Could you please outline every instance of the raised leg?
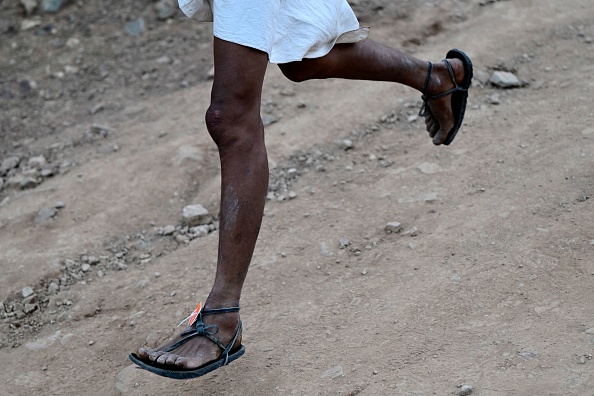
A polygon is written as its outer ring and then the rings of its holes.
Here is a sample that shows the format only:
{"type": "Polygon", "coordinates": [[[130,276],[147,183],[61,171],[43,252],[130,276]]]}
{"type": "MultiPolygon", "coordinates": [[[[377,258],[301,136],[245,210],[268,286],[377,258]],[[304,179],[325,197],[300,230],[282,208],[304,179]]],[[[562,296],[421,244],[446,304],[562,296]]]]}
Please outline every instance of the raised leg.
{"type": "MultiPolygon", "coordinates": [[[[210,106],[206,115],[206,122],[209,133],[219,148],[222,177],[218,261],[215,281],[204,308],[209,309],[237,306],[260,228],[263,213],[268,182],[268,165],[264,139],[264,132],[260,114],[261,93],[264,76],[268,61],[266,53],[214,38],[215,73],[210,106]]],[[[180,336],[154,350],[143,348],[139,349],[137,354],[140,358],[180,368],[189,369],[198,367],[217,358],[221,352],[220,348],[206,337],[196,337],[169,353],[163,352],[166,348],[179,340],[180,336]]],[[[228,313],[204,317],[205,324],[216,324],[219,329],[216,337],[225,345],[232,340],[239,322],[239,313],[228,313]]],[[[239,337],[234,348],[242,343],[239,337]]]]}
{"type": "MultiPolygon", "coordinates": [[[[367,40],[361,43],[336,45],[325,57],[310,59],[279,65],[282,72],[291,80],[297,82],[313,79],[338,78],[395,82],[406,85],[419,91],[423,90],[428,70],[428,63],[396,49],[383,45],[372,40],[367,40]]],[[[454,124],[454,119],[449,96],[429,101],[429,106],[433,115],[425,118],[427,130],[436,145],[443,143],[454,124]]],[[[446,66],[441,63],[435,63],[429,84],[427,94],[434,95],[448,90],[454,87],[446,66]]],[[[456,81],[461,82],[464,77],[464,68],[462,62],[454,58],[451,62],[454,69],[456,81]]]]}

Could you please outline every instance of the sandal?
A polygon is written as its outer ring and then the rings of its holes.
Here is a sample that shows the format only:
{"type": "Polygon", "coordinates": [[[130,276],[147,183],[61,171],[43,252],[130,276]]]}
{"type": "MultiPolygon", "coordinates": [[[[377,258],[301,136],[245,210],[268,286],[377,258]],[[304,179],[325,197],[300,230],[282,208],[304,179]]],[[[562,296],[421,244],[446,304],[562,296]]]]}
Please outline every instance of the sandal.
{"type": "Polygon", "coordinates": [[[433,65],[429,62],[428,72],[422,93],[423,104],[418,115],[424,117],[428,115],[433,116],[427,101],[441,98],[451,94],[451,106],[454,117],[454,127],[449,131],[446,139],[443,144],[448,145],[453,141],[461,126],[464,118],[467,103],[468,91],[470,87],[473,74],[473,66],[469,57],[462,51],[456,49],[452,49],[447,53],[446,58],[452,59],[459,59],[463,62],[464,68],[464,78],[460,85],[456,82],[454,72],[450,62],[445,58],[442,62],[447,66],[451,79],[454,84],[454,88],[442,93],[435,95],[428,95],[427,92],[430,81],[433,65]]]}
{"type": "Polygon", "coordinates": [[[170,352],[194,338],[199,336],[206,337],[218,346],[222,351],[220,357],[200,367],[193,369],[166,369],[164,365],[154,362],[142,360],[134,353],[129,354],[129,359],[141,368],[161,376],[176,379],[190,379],[202,376],[232,362],[242,356],[245,352],[245,347],[241,344],[236,350],[230,351],[241,332],[242,328],[242,322],[240,321],[234,337],[226,346],[219,341],[214,335],[219,331],[218,325],[206,325],[203,321],[203,315],[209,315],[227,313],[238,312],[241,307],[236,307],[202,310],[200,304],[197,309],[186,319],[181,324],[188,320],[190,325],[181,333],[182,339],[165,349],[164,352],[170,352]]]}

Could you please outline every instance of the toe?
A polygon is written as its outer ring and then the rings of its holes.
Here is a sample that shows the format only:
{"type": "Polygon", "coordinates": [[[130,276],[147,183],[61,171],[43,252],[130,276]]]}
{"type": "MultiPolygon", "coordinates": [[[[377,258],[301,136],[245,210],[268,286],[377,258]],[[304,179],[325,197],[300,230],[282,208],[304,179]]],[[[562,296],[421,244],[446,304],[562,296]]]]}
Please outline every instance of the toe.
{"type": "Polygon", "coordinates": [[[149,357],[149,354],[153,352],[151,349],[143,348],[139,348],[137,352],[138,357],[145,359],[149,357]]]}
{"type": "Polygon", "coordinates": [[[440,129],[433,138],[433,143],[436,145],[440,145],[445,141],[447,136],[444,129],[440,129]]]}
{"type": "Polygon", "coordinates": [[[179,356],[174,354],[170,354],[165,361],[165,364],[170,365],[174,365],[177,359],[179,359],[179,356]]]}
{"type": "Polygon", "coordinates": [[[166,352],[158,351],[153,351],[153,352],[149,354],[148,358],[152,361],[158,361],[156,360],[166,352]]]}
{"type": "Polygon", "coordinates": [[[157,358],[156,363],[163,365],[166,362],[170,355],[168,354],[163,354],[157,358]]]}
{"type": "Polygon", "coordinates": [[[183,357],[179,357],[175,360],[174,364],[177,366],[184,368],[186,367],[188,362],[187,358],[183,357]]]}

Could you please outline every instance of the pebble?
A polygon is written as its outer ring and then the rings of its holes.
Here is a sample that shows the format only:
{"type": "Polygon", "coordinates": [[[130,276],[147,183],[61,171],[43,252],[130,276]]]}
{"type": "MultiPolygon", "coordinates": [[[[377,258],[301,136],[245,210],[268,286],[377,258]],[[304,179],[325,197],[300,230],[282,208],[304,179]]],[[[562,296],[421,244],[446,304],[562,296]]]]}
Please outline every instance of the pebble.
{"type": "Polygon", "coordinates": [[[88,256],[87,259],[88,264],[92,265],[96,265],[96,264],[100,263],[100,259],[98,257],[94,256],[90,255],[92,256],[88,256]]]}
{"type": "Polygon", "coordinates": [[[97,272],[97,276],[100,278],[101,278],[105,275],[103,271],[102,270],[98,270],[97,272]]]}
{"type": "Polygon", "coordinates": [[[340,145],[342,149],[346,151],[353,148],[354,146],[353,141],[349,139],[343,139],[340,145]]]}
{"type": "Polygon", "coordinates": [[[56,209],[51,207],[47,207],[40,210],[37,215],[35,219],[35,223],[40,224],[46,222],[57,215],[57,211],[56,209]]]}
{"type": "Polygon", "coordinates": [[[467,396],[473,393],[473,387],[469,385],[463,385],[459,388],[461,389],[457,392],[458,396],[467,396]]]}
{"type": "Polygon", "coordinates": [[[390,222],[385,225],[384,229],[386,233],[397,233],[401,231],[402,230],[402,226],[400,222],[390,222]]]}
{"type": "Polygon", "coordinates": [[[50,282],[50,283],[48,286],[48,292],[52,294],[57,293],[60,289],[59,285],[58,284],[54,282],[50,282]]]}
{"type": "Polygon", "coordinates": [[[295,199],[297,197],[297,193],[293,191],[290,191],[288,195],[288,198],[291,199],[295,199]]]}
{"type": "Polygon", "coordinates": [[[33,11],[37,8],[37,4],[38,5],[36,0],[20,0],[20,2],[23,6],[25,10],[27,16],[31,15],[33,11]]]}
{"type": "Polygon", "coordinates": [[[404,235],[411,235],[409,236],[414,237],[418,236],[419,232],[417,228],[418,227],[413,227],[411,228],[405,232],[404,231],[404,235]]]}
{"type": "Polygon", "coordinates": [[[193,205],[189,205],[183,208],[182,215],[183,223],[188,226],[191,227],[208,224],[212,221],[212,217],[206,208],[199,204],[195,204],[193,205]]]}
{"type": "Polygon", "coordinates": [[[95,341],[92,340],[88,342],[89,347],[90,346],[94,345],[95,341]]]}
{"type": "Polygon", "coordinates": [[[488,97],[488,103],[495,105],[499,105],[501,103],[499,94],[495,93],[488,97]]]}
{"type": "Polygon", "coordinates": [[[350,243],[349,239],[345,238],[341,238],[339,242],[339,245],[341,249],[344,249],[350,245],[350,243]]]}
{"type": "Polygon", "coordinates": [[[128,34],[132,36],[137,36],[141,34],[145,31],[145,23],[143,18],[137,18],[137,19],[129,22],[125,24],[124,29],[124,31],[128,34]]]}
{"type": "Polygon", "coordinates": [[[166,236],[171,235],[175,232],[176,228],[174,225],[166,225],[162,230],[162,235],[166,236]]]}
{"type": "Polygon", "coordinates": [[[26,298],[34,294],[34,293],[33,289],[29,286],[26,286],[21,289],[21,296],[24,298],[26,298]]]}
{"type": "Polygon", "coordinates": [[[521,87],[521,83],[517,77],[513,73],[502,71],[495,71],[492,75],[490,81],[493,85],[499,88],[516,88],[521,87]]]}
{"type": "Polygon", "coordinates": [[[56,13],[60,10],[63,5],[65,1],[66,0],[42,0],[41,5],[41,10],[46,13],[56,13]]]}
{"type": "Polygon", "coordinates": [[[590,335],[594,335],[594,327],[592,328],[590,328],[585,331],[586,334],[590,335]]]}
{"type": "Polygon", "coordinates": [[[36,187],[39,183],[36,178],[28,177],[24,177],[19,181],[19,185],[21,189],[28,189],[36,187]]]}
{"type": "Polygon", "coordinates": [[[415,114],[408,116],[407,119],[408,122],[411,123],[415,122],[419,117],[417,114],[415,114]]]}
{"type": "Polygon", "coordinates": [[[91,265],[86,263],[84,264],[82,264],[81,269],[83,272],[87,272],[91,269],[91,265]]]}
{"type": "Polygon", "coordinates": [[[25,314],[29,314],[37,310],[38,306],[35,304],[25,304],[23,311],[25,314]]]}
{"type": "Polygon", "coordinates": [[[343,369],[341,365],[338,365],[324,372],[321,376],[321,378],[329,378],[333,379],[338,378],[344,376],[344,374],[343,369]]]}
{"type": "Polygon", "coordinates": [[[586,364],[587,360],[586,356],[581,356],[578,362],[578,364],[582,364],[580,365],[586,364]]]}
{"type": "Polygon", "coordinates": [[[271,125],[277,122],[278,122],[278,118],[272,115],[268,114],[262,114],[261,119],[262,117],[262,122],[264,127],[271,125]]]}
{"type": "Polygon", "coordinates": [[[160,57],[156,60],[157,63],[162,64],[170,64],[172,63],[172,59],[168,56],[166,55],[164,55],[160,57]]]}
{"type": "Polygon", "coordinates": [[[155,278],[157,278],[161,277],[161,273],[159,272],[155,272],[154,274],[155,278]]]}
{"type": "Polygon", "coordinates": [[[15,156],[12,156],[5,159],[4,159],[0,166],[0,174],[4,174],[10,170],[17,167],[18,166],[20,162],[20,158],[15,156]]]}
{"type": "Polygon", "coordinates": [[[62,209],[66,207],[66,206],[65,202],[61,201],[57,201],[54,205],[54,208],[57,209],[62,209]]]}
{"type": "Polygon", "coordinates": [[[168,3],[167,1],[162,0],[155,3],[154,8],[157,13],[157,16],[159,20],[166,20],[175,16],[177,10],[168,3]]]}
{"type": "Polygon", "coordinates": [[[29,168],[41,169],[45,166],[47,162],[45,157],[42,155],[38,156],[32,157],[28,160],[28,164],[29,168]]]}

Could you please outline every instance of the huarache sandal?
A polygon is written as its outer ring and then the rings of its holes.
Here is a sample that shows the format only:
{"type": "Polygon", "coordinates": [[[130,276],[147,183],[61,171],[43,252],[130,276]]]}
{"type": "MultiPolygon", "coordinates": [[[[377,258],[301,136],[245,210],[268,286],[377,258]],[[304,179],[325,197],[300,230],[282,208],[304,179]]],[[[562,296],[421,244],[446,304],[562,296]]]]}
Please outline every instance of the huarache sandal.
{"type": "Polygon", "coordinates": [[[467,102],[468,94],[468,90],[471,84],[473,73],[473,68],[471,60],[463,51],[456,49],[452,49],[447,53],[446,58],[442,62],[447,66],[451,79],[454,84],[454,88],[445,92],[435,95],[428,95],[427,92],[433,68],[431,61],[429,64],[427,76],[422,93],[423,104],[418,115],[423,116],[429,115],[433,116],[427,101],[441,98],[446,96],[451,95],[451,106],[454,117],[454,126],[448,133],[447,137],[443,144],[448,145],[453,141],[461,126],[464,118],[467,102]],[[464,66],[464,80],[459,84],[456,82],[454,72],[450,62],[446,59],[457,59],[461,60],[464,66]]]}
{"type": "Polygon", "coordinates": [[[232,340],[225,346],[214,336],[219,330],[218,326],[214,325],[205,325],[202,318],[206,315],[220,314],[225,313],[238,312],[241,307],[235,307],[205,310],[203,311],[200,303],[194,312],[179,325],[188,320],[188,327],[181,333],[182,339],[165,349],[164,352],[170,352],[194,338],[199,336],[206,337],[223,350],[219,358],[195,369],[167,368],[172,366],[166,366],[155,362],[142,360],[134,353],[129,354],[129,359],[141,368],[161,376],[176,379],[190,379],[202,376],[232,362],[242,356],[245,352],[245,347],[241,345],[233,351],[231,349],[242,331],[242,322],[240,321],[238,327],[232,340]]]}

